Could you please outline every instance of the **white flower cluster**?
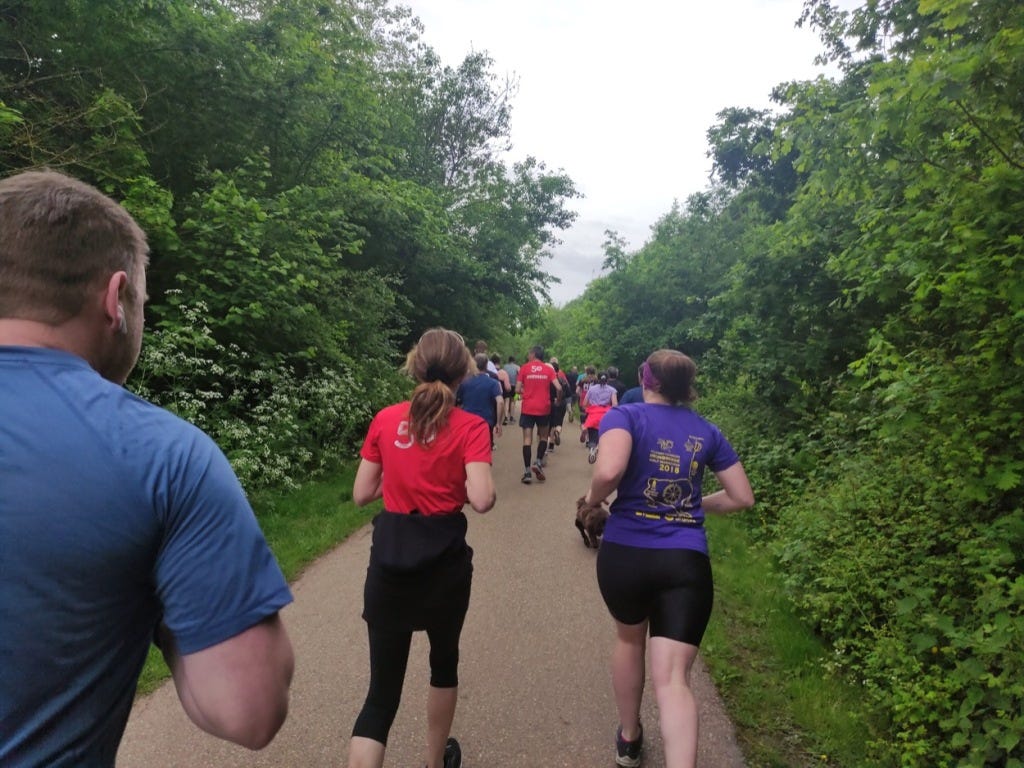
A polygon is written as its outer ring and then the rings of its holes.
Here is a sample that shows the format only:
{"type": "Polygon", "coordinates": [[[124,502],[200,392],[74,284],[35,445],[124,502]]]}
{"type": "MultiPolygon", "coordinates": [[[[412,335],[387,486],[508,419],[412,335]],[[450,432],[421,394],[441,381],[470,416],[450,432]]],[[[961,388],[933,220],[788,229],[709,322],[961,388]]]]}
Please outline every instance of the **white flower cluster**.
{"type": "Polygon", "coordinates": [[[217,342],[203,320],[207,307],[199,303],[178,305],[181,323],[165,323],[148,333],[138,368],[130,383],[136,393],[197,425],[217,441],[231,462],[243,485],[249,490],[265,487],[287,487],[296,485],[338,459],[350,456],[376,408],[401,397],[401,379],[382,361],[368,361],[361,378],[374,384],[361,383],[350,369],[321,369],[301,377],[286,365],[269,366],[235,345],[224,346],[217,342]]]}

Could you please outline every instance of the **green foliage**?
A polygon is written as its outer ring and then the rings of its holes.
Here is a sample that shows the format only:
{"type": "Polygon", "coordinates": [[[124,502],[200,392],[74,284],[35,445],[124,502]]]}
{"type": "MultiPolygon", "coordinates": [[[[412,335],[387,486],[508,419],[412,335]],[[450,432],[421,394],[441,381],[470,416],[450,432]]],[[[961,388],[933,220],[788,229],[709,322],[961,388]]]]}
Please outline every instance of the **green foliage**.
{"type": "Polygon", "coordinates": [[[18,112],[5,106],[1,100],[0,103],[0,126],[7,125],[12,125],[21,122],[22,119],[18,112]]]}
{"type": "Polygon", "coordinates": [[[348,361],[359,351],[371,352],[361,340],[388,341],[401,326],[397,298],[387,290],[388,281],[364,281],[344,265],[344,254],[360,248],[355,228],[331,202],[322,190],[300,187],[268,197],[265,192],[266,163],[254,163],[232,175],[213,172],[209,192],[195,193],[180,228],[182,244],[180,257],[172,262],[182,297],[203,302],[211,312],[208,321],[218,341],[256,352],[257,366],[267,359],[303,367],[332,365],[348,361]],[[352,329],[354,315],[364,320],[357,335],[352,329]]]}
{"type": "Polygon", "coordinates": [[[731,517],[713,516],[708,522],[708,534],[714,562],[715,588],[715,610],[701,649],[734,721],[740,726],[738,736],[749,766],[842,766],[858,768],[892,766],[894,754],[868,745],[886,733],[886,722],[865,708],[861,687],[844,679],[829,661],[830,652],[825,642],[809,632],[788,597],[780,568],[767,547],[754,541],[743,521],[749,511],[731,517]]]}
{"type": "Polygon", "coordinates": [[[905,766],[1024,766],[1022,587],[1024,583],[1024,422],[1024,112],[1024,5],[1007,0],[981,4],[954,0],[874,2],[849,12],[811,0],[802,19],[820,29],[828,58],[841,62],[842,79],[780,85],[774,95],[781,113],[728,109],[709,133],[715,169],[724,188],[708,210],[695,198],[660,222],[650,243],[632,254],[613,252],[604,264],[610,271],[556,316],[559,332],[597,359],[642,354],[664,343],[698,355],[703,373],[701,387],[714,391],[714,416],[740,450],[760,503],[748,518],[755,541],[770,543],[782,560],[793,600],[831,650],[831,668],[864,686],[867,702],[892,727],[873,741],[874,761],[905,766]]]}
{"type": "Polygon", "coordinates": [[[148,335],[140,363],[130,383],[134,391],[202,428],[220,444],[246,489],[293,485],[297,479],[318,474],[324,467],[351,456],[365,426],[376,409],[401,398],[404,384],[397,374],[379,368],[362,372],[375,377],[374,387],[360,386],[353,371],[345,368],[327,368],[301,378],[294,369],[282,364],[272,367],[254,366],[251,355],[236,345],[224,345],[216,340],[208,323],[209,311],[203,303],[177,305],[180,322],[168,322],[148,335]]]}
{"type": "Polygon", "coordinates": [[[383,0],[356,0],[324,4],[315,0],[115,3],[38,1],[5,3],[0,28],[0,170],[4,175],[44,164],[77,175],[124,203],[146,231],[151,251],[148,278],[150,332],[134,384],[142,394],[198,423],[220,442],[248,488],[287,484],[350,452],[375,408],[402,396],[408,384],[394,373],[401,354],[426,326],[445,325],[484,339],[536,317],[550,278],[542,267],[557,234],[575,217],[564,205],[577,194],[570,178],[532,158],[512,167],[504,166],[515,81],[496,77],[486,52],[471,53],[458,67],[446,67],[419,39],[420,26],[405,8],[392,8],[383,0]]]}
{"type": "Polygon", "coordinates": [[[420,142],[409,136],[413,147],[422,142],[421,156],[430,160],[420,170],[420,178],[450,189],[457,189],[475,185],[481,173],[485,173],[494,166],[497,151],[510,148],[509,134],[511,115],[511,101],[517,89],[516,81],[507,78],[502,84],[490,69],[493,61],[485,52],[471,52],[457,68],[441,67],[433,56],[426,62],[428,73],[425,84],[424,107],[418,114],[417,132],[420,142]]]}
{"type": "Polygon", "coordinates": [[[990,522],[946,493],[920,455],[897,455],[865,445],[861,453],[843,457],[818,475],[815,488],[783,511],[781,525],[801,532],[778,545],[794,599],[834,648],[833,667],[860,677],[879,709],[888,711],[893,721],[892,735],[903,766],[1006,765],[1013,755],[1020,755],[1020,712],[1024,706],[1024,621],[1020,599],[1024,585],[1018,559],[1024,545],[1024,515],[1019,511],[990,522]]]}
{"type": "Polygon", "coordinates": [[[684,209],[677,205],[653,226],[651,239],[637,254],[624,254],[615,233],[608,233],[605,263],[614,270],[590,284],[585,295],[563,309],[569,320],[560,321],[551,345],[575,361],[618,366],[622,372],[633,371],[652,350],[662,347],[678,348],[696,357],[712,347],[721,331],[720,316],[712,305],[725,286],[738,251],[732,238],[731,222],[721,213],[727,197],[721,190],[692,196],[684,209]]]}
{"type": "MultiPolygon", "coordinates": [[[[550,248],[558,242],[555,232],[569,227],[577,214],[564,208],[566,201],[579,195],[571,179],[563,173],[549,171],[544,164],[531,157],[514,165],[510,171],[498,166],[491,168],[484,182],[472,190],[460,210],[455,230],[467,252],[472,250],[474,257],[470,263],[469,285],[478,286],[480,293],[471,293],[465,326],[474,336],[478,333],[467,324],[487,319],[491,327],[526,323],[536,316],[551,278],[543,270],[543,259],[550,256],[550,248]]],[[[453,289],[463,290],[456,280],[453,289]]]]}

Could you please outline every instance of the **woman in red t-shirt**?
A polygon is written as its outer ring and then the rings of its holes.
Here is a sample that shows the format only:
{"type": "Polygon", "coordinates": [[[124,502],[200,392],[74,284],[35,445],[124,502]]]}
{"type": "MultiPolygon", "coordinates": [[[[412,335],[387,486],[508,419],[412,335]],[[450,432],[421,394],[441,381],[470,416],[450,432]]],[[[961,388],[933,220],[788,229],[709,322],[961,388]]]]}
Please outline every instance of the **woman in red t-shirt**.
{"type": "Polygon", "coordinates": [[[470,373],[472,359],[461,335],[437,327],[427,331],[409,354],[404,369],[418,382],[410,401],[384,408],[374,417],[363,445],[352,496],[360,507],[383,496],[385,510],[375,516],[370,560],[364,592],[364,618],[368,626],[371,665],[368,695],[352,731],[348,768],[382,767],[387,737],[399,705],[413,631],[427,631],[430,644],[431,679],[428,696],[426,761],[428,768],[460,768],[462,755],[457,741],[449,736],[457,700],[459,640],[469,601],[472,572],[472,550],[465,541],[467,521],[462,509],[467,502],[480,514],[489,511],[496,501],[491,469],[491,435],[485,420],[455,407],[455,392],[461,380],[470,373]]]}

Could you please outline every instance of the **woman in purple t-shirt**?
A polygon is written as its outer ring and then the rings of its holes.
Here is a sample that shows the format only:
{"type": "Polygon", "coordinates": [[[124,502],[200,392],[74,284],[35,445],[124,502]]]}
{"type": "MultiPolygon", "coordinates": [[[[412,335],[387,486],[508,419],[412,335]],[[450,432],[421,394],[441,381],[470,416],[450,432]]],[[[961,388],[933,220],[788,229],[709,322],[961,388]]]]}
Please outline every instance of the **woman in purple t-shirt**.
{"type": "Polygon", "coordinates": [[[675,350],[659,350],[651,354],[640,369],[644,402],[615,407],[600,422],[599,454],[585,502],[598,505],[616,491],[598,555],[597,572],[601,594],[616,624],[617,635],[612,657],[612,681],[621,726],[616,735],[616,763],[627,768],[639,766],[643,735],[639,717],[643,687],[648,630],[650,635],[651,675],[658,699],[666,768],[696,766],[698,718],[696,702],[689,686],[690,672],[710,616],[713,599],[713,583],[703,522],[706,513],[724,513],[747,508],[754,503],[753,492],[739,458],[717,427],[688,407],[697,398],[693,385],[697,367],[689,357],[675,350]],[[701,487],[705,466],[714,473],[722,489],[703,497],[701,487]]]}

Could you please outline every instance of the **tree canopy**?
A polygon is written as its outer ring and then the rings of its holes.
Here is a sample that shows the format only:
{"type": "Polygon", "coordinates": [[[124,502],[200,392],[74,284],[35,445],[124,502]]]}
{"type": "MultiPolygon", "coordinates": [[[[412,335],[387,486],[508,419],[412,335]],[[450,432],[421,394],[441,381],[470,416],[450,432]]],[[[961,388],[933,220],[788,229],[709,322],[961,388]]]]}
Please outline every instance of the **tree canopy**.
{"type": "MultiPolygon", "coordinates": [[[[334,393],[351,402],[352,428],[360,428],[366,410],[396,395],[395,361],[424,328],[441,324],[483,338],[537,318],[552,279],[544,267],[558,236],[575,218],[568,205],[578,194],[570,177],[531,156],[513,165],[506,161],[515,78],[498,76],[487,53],[473,52],[457,66],[446,66],[420,38],[421,25],[407,10],[380,0],[176,0],[119,4],[86,0],[72,2],[34,1],[0,3],[0,168],[5,175],[43,165],[83,178],[124,203],[147,232],[151,246],[149,324],[154,331],[137,377],[148,395],[202,420],[231,451],[250,451],[229,425],[249,417],[256,402],[289,388],[295,394],[348,376],[352,385],[334,393]]],[[[308,467],[352,445],[336,441],[293,447],[296,431],[263,451],[306,458],[290,467],[308,467]]],[[[316,404],[294,400],[295,424],[317,419],[316,404]]],[[[255,465],[249,483],[281,481],[255,465]]]]}

